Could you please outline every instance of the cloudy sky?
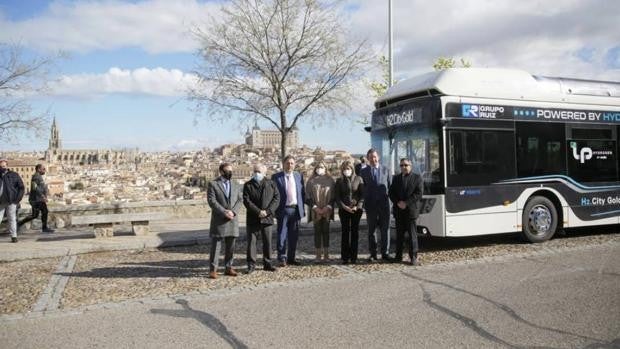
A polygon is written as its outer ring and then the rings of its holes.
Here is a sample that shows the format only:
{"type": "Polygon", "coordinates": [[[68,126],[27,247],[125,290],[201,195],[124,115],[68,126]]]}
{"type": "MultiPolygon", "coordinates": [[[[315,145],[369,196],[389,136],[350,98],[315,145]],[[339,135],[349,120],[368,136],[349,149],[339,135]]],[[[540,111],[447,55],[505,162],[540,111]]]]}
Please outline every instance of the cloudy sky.
{"type": "MultiPolygon", "coordinates": [[[[67,57],[58,61],[53,71],[53,91],[51,95],[31,97],[32,104],[39,110],[48,110],[58,119],[65,148],[138,147],[144,150],[178,150],[211,147],[230,142],[241,143],[244,131],[232,119],[228,125],[196,118],[184,96],[184,88],[193,81],[192,70],[198,63],[194,54],[198,46],[189,31],[192,27],[204,24],[210,15],[215,15],[226,1],[166,0],[140,1],[81,1],[1,0],[0,5],[0,42],[20,43],[28,57],[52,55],[62,50],[67,57]]],[[[503,67],[523,69],[537,75],[620,81],[620,1],[606,0],[505,1],[501,0],[394,0],[395,77],[400,80],[432,70],[432,63],[438,56],[463,57],[477,67],[503,67]]],[[[376,53],[387,52],[387,0],[348,0],[343,7],[343,23],[350,28],[349,33],[368,39],[376,53]]],[[[345,121],[316,128],[306,123],[301,125],[301,141],[307,145],[361,152],[369,147],[369,136],[353,121],[345,121]]],[[[47,134],[42,140],[21,138],[18,144],[0,144],[0,149],[43,150],[47,144],[47,134]]],[[[366,98],[357,107],[370,113],[372,107],[372,99],[366,98]]]]}

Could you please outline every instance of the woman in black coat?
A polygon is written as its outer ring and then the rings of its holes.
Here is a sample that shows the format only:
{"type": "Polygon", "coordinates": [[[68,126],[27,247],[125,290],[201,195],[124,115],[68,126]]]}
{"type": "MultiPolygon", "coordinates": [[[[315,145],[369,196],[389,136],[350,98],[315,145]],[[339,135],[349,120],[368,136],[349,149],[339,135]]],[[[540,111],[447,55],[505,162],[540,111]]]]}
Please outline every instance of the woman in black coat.
{"type": "Polygon", "coordinates": [[[358,252],[359,226],[360,221],[363,211],[363,188],[364,184],[362,178],[354,173],[354,169],[351,161],[344,161],[341,166],[341,177],[337,180],[335,189],[336,203],[339,209],[338,212],[340,218],[342,234],[341,245],[341,256],[343,264],[356,263],[358,252]]]}

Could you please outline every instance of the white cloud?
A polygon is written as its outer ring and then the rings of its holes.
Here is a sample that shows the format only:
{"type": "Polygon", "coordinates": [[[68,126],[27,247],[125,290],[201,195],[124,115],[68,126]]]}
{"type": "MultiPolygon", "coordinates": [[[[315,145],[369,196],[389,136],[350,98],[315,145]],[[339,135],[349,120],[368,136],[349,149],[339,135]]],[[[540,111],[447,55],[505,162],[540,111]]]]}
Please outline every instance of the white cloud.
{"type": "Polygon", "coordinates": [[[155,69],[141,68],[133,70],[127,70],[114,67],[102,74],[89,74],[63,75],[50,86],[52,95],[79,97],[93,97],[116,93],[139,94],[161,96],[184,96],[188,86],[197,83],[194,75],[183,72],[177,69],[153,68],[155,69]]]}
{"type": "Polygon", "coordinates": [[[95,50],[108,50],[126,47],[140,47],[150,53],[175,52],[191,52],[198,46],[189,32],[190,28],[207,20],[209,15],[217,13],[220,5],[212,2],[202,3],[195,0],[179,0],[175,1],[159,0],[136,2],[124,2],[113,0],[101,1],[70,2],[62,1],[52,2],[45,12],[33,18],[15,21],[0,16],[0,41],[14,42],[18,41],[26,46],[44,50],[76,52],[89,52],[95,50]]]}
{"type": "MultiPolygon", "coordinates": [[[[620,46],[620,22],[617,17],[620,12],[620,1],[584,0],[543,1],[533,0],[511,1],[466,0],[456,2],[451,0],[438,0],[431,2],[419,0],[393,2],[393,18],[396,78],[406,78],[432,69],[432,63],[438,56],[463,57],[470,60],[476,67],[506,67],[523,69],[535,74],[551,76],[579,77],[589,79],[620,80],[620,69],[607,58],[612,49],[620,46]],[[585,49],[592,55],[586,59],[578,53],[585,49]]],[[[350,0],[349,4],[355,9],[351,14],[351,22],[357,33],[365,33],[378,51],[387,53],[387,1],[350,0]]]]}

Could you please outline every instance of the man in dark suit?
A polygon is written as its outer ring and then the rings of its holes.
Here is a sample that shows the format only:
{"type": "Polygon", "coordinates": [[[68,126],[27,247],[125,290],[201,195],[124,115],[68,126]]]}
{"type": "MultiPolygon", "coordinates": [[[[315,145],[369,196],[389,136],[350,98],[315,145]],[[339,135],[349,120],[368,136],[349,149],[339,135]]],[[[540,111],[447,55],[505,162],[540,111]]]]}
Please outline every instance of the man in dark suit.
{"type": "Polygon", "coordinates": [[[224,242],[225,248],[225,275],[233,276],[237,276],[237,272],[232,268],[233,260],[233,255],[235,239],[239,236],[238,213],[242,203],[242,189],[240,185],[232,180],[232,165],[228,163],[222,163],[219,168],[220,176],[214,180],[208,183],[208,189],[207,193],[209,205],[212,211],[211,215],[210,232],[211,240],[209,277],[213,279],[217,278],[217,270],[222,242],[224,242]]]}
{"type": "Polygon", "coordinates": [[[390,213],[390,207],[388,193],[388,189],[391,184],[391,176],[387,167],[383,166],[379,163],[379,155],[375,149],[371,149],[367,152],[368,166],[361,170],[360,175],[363,179],[364,183],[364,208],[366,212],[368,227],[370,261],[377,261],[377,238],[376,229],[379,228],[381,236],[381,251],[382,259],[387,261],[390,260],[389,253],[390,233],[389,235],[390,213]]]}
{"type": "Polygon", "coordinates": [[[416,220],[419,214],[420,204],[423,192],[423,184],[420,176],[412,172],[412,165],[410,159],[402,158],[400,162],[401,173],[393,176],[392,185],[389,189],[389,195],[394,207],[393,210],[396,221],[396,231],[397,233],[395,261],[402,261],[403,246],[405,233],[408,233],[408,242],[410,246],[409,256],[411,265],[418,265],[418,261],[417,257],[418,251],[418,246],[416,220]]]}
{"type": "Polygon", "coordinates": [[[252,178],[244,184],[243,193],[243,201],[246,208],[247,244],[247,252],[248,274],[252,273],[255,269],[256,261],[256,241],[260,233],[262,240],[264,271],[277,271],[271,262],[271,227],[274,222],[274,216],[279,204],[279,192],[272,180],[265,178],[266,172],[266,166],[262,164],[255,164],[252,178]]]}
{"type": "Polygon", "coordinates": [[[368,166],[367,165],[366,157],[362,156],[359,158],[360,162],[355,165],[354,170],[356,175],[359,176],[361,172],[361,170],[368,166]]]}
{"type": "Polygon", "coordinates": [[[280,202],[276,212],[278,239],[278,259],[283,267],[288,264],[295,265],[299,265],[299,263],[295,258],[297,243],[299,232],[299,222],[305,215],[304,207],[305,197],[304,183],[302,176],[299,172],[294,171],[295,164],[295,160],[292,155],[287,155],[283,160],[283,171],[273,174],[272,179],[276,184],[280,197],[280,202]]]}

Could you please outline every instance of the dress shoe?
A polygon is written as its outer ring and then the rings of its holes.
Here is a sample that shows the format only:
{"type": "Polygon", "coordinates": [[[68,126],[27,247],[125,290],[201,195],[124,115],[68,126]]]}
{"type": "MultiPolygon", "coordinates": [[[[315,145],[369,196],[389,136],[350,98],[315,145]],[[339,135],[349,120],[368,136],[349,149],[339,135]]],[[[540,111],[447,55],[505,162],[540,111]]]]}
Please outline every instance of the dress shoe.
{"type": "Polygon", "coordinates": [[[255,266],[253,265],[249,265],[251,266],[248,266],[247,270],[247,274],[250,274],[254,272],[255,270],[255,266]]]}
{"type": "Polygon", "coordinates": [[[421,265],[420,261],[416,258],[413,259],[408,262],[408,265],[413,266],[421,266],[421,265]]]}
{"type": "Polygon", "coordinates": [[[344,265],[348,265],[350,263],[349,260],[342,260],[342,264],[344,265]]]}
{"type": "Polygon", "coordinates": [[[388,255],[382,255],[382,260],[385,262],[391,262],[392,260],[392,258],[388,255]]]}
{"type": "Polygon", "coordinates": [[[211,279],[217,279],[218,277],[217,273],[215,271],[211,271],[210,273],[209,271],[209,276],[207,276],[211,279]]]}
{"type": "Polygon", "coordinates": [[[300,266],[302,264],[299,261],[295,260],[289,260],[287,263],[290,265],[296,266],[300,266]]]}
{"type": "Polygon", "coordinates": [[[17,237],[11,237],[11,242],[13,243],[17,243],[18,241],[17,237]]]}
{"type": "Polygon", "coordinates": [[[43,234],[44,233],[48,233],[50,234],[55,232],[55,230],[53,229],[47,228],[46,228],[42,229],[43,234]]]}
{"type": "Polygon", "coordinates": [[[277,268],[271,265],[265,265],[263,269],[263,270],[267,271],[274,272],[278,269],[277,268]]]}
{"type": "Polygon", "coordinates": [[[238,275],[238,273],[232,268],[230,268],[225,271],[225,275],[234,277],[238,275]]]}

